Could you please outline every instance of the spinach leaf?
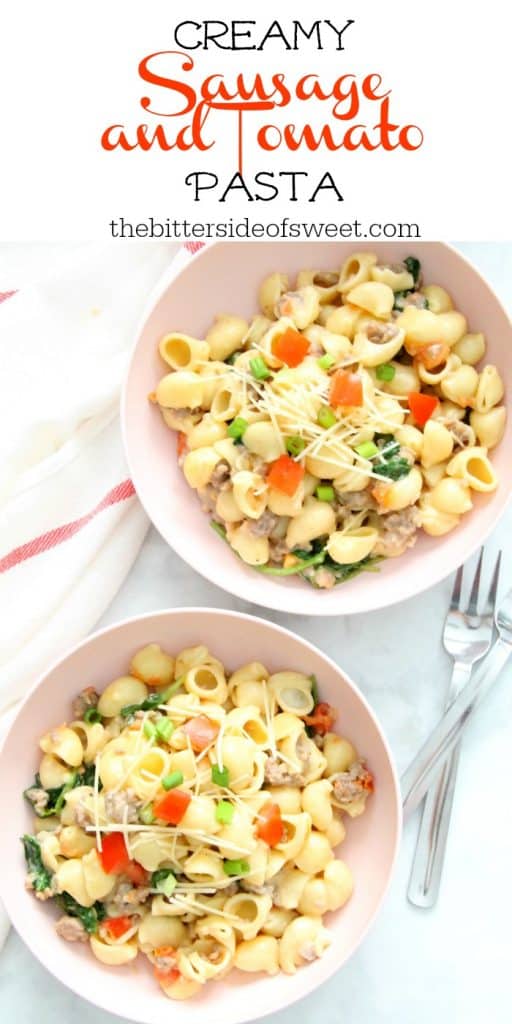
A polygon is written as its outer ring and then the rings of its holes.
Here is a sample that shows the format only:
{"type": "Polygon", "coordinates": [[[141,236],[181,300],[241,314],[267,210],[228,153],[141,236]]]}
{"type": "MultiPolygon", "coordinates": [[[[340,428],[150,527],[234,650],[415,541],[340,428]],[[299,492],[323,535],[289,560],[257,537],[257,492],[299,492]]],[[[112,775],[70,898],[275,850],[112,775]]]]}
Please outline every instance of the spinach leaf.
{"type": "MultiPolygon", "coordinates": [[[[358,562],[346,565],[342,565],[334,562],[327,553],[323,563],[323,568],[327,569],[332,572],[335,578],[335,585],[344,583],[357,576],[362,572],[367,571],[373,572],[378,571],[377,566],[384,558],[381,556],[375,556],[369,555],[358,562]]],[[[315,581],[315,570],[308,570],[303,574],[303,578],[312,586],[318,588],[318,584],[315,581]]]]}
{"type": "Polygon", "coordinates": [[[149,695],[146,699],[139,703],[127,706],[121,709],[121,715],[126,718],[131,716],[139,710],[148,711],[157,709],[160,705],[165,704],[175,692],[179,690],[183,684],[184,679],[184,675],[182,675],[164,691],[160,691],[149,695]]]}
{"type": "Polygon", "coordinates": [[[147,711],[153,710],[163,703],[163,695],[159,693],[154,693],[140,703],[126,706],[121,709],[121,715],[126,718],[131,716],[136,712],[140,710],[147,711]]]}
{"type": "Polygon", "coordinates": [[[280,576],[286,576],[303,573],[305,569],[313,566],[323,564],[325,557],[324,551],[316,554],[310,555],[305,559],[300,558],[294,566],[284,567],[267,565],[259,566],[252,566],[258,571],[264,574],[280,576]]]}
{"type": "MultiPolygon", "coordinates": [[[[95,774],[95,766],[93,762],[85,767],[84,771],[78,776],[79,781],[75,785],[86,786],[94,786],[95,774]]],[[[99,780],[99,788],[101,788],[101,780],[99,780]]]]}
{"type": "Polygon", "coordinates": [[[59,814],[64,806],[66,793],[79,786],[93,786],[95,772],[94,763],[85,767],[81,773],[75,772],[68,781],[61,786],[44,790],[41,784],[40,775],[36,774],[33,786],[25,790],[23,794],[25,798],[32,805],[37,816],[43,818],[59,814]],[[47,801],[44,808],[38,807],[38,799],[35,791],[44,791],[47,795],[47,801]]]}
{"type": "Polygon", "coordinates": [[[402,290],[404,291],[398,291],[394,293],[393,311],[402,312],[406,305],[406,298],[411,291],[402,290]]]}
{"type": "Polygon", "coordinates": [[[22,837],[25,858],[30,878],[34,891],[39,892],[43,892],[49,888],[51,883],[51,875],[42,862],[40,842],[34,837],[27,834],[22,837]]]}
{"type": "Polygon", "coordinates": [[[418,284],[421,272],[421,263],[417,258],[410,256],[403,261],[407,269],[414,279],[415,288],[418,284]]]}
{"type": "Polygon", "coordinates": [[[367,571],[373,572],[378,571],[377,566],[383,559],[381,556],[373,556],[369,555],[358,562],[347,565],[341,565],[334,563],[328,567],[335,573],[337,584],[343,583],[354,578],[361,573],[367,571]]]}
{"type": "Polygon", "coordinates": [[[83,907],[72,897],[67,893],[63,892],[55,897],[55,901],[65,912],[69,916],[78,918],[87,932],[91,934],[96,932],[99,924],[106,916],[106,911],[103,903],[97,901],[90,907],[83,907]]]}
{"type": "Polygon", "coordinates": [[[391,458],[378,464],[374,464],[373,468],[373,472],[378,475],[396,481],[406,476],[410,473],[411,467],[410,463],[405,459],[401,457],[391,458]]]}
{"type": "Polygon", "coordinates": [[[393,480],[398,480],[405,476],[407,476],[411,469],[410,463],[400,455],[400,444],[395,439],[393,435],[379,434],[375,436],[379,449],[379,454],[375,459],[372,469],[375,474],[393,480]]]}
{"type": "MultiPolygon", "coordinates": [[[[406,299],[412,293],[413,289],[404,291],[396,292],[394,298],[393,310],[395,311],[402,312],[405,308],[407,304],[406,299]]],[[[415,302],[416,308],[428,309],[429,307],[428,300],[423,296],[415,302]]]]}
{"type": "MultiPolygon", "coordinates": [[[[394,299],[393,309],[400,312],[403,311],[407,303],[406,301],[408,296],[413,291],[417,291],[420,285],[421,271],[421,266],[420,261],[416,258],[411,256],[406,258],[403,262],[410,274],[412,275],[414,283],[412,288],[395,292],[394,299]]],[[[421,295],[421,303],[418,308],[428,309],[429,307],[427,299],[421,295]]],[[[418,304],[420,301],[418,296],[418,304]]]]}

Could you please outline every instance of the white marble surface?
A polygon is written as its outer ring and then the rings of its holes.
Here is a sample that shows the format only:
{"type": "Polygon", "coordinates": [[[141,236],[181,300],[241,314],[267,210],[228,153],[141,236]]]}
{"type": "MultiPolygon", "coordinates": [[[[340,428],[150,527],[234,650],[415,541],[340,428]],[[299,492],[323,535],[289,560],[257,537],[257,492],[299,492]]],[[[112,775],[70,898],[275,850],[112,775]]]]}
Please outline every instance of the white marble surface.
{"type": "MultiPolygon", "coordinates": [[[[511,1019],[510,979],[512,889],[510,879],[512,852],[509,787],[512,705],[512,674],[509,670],[497,685],[465,736],[442,889],[438,906],[431,912],[416,910],[407,903],[405,894],[417,823],[412,819],[406,826],[394,882],[380,916],[360,950],[332,980],[297,1006],[267,1018],[269,1024],[292,1024],[299,1014],[304,1024],[313,1024],[319,1017],[328,1024],[343,1020],[344,1024],[432,1024],[482,1024],[508,1024],[511,1019]]],[[[442,625],[451,587],[449,579],[413,600],[364,617],[320,620],[269,612],[236,600],[194,574],[151,529],[134,569],[100,625],[159,607],[205,605],[237,608],[267,617],[306,636],[337,660],[359,684],[380,717],[401,770],[405,767],[441,711],[450,664],[440,645],[442,625]]],[[[0,959],[0,1007],[3,1019],[15,1019],[18,1024],[50,1024],[59,1019],[84,1024],[113,1024],[116,1019],[73,996],[41,967],[13,933],[0,959]]],[[[510,297],[512,253],[485,242],[459,246],[486,274],[504,300],[510,297]]],[[[511,509],[487,545],[491,554],[500,546],[510,553],[511,509]]],[[[510,556],[506,557],[501,588],[512,585],[510,556]]]]}

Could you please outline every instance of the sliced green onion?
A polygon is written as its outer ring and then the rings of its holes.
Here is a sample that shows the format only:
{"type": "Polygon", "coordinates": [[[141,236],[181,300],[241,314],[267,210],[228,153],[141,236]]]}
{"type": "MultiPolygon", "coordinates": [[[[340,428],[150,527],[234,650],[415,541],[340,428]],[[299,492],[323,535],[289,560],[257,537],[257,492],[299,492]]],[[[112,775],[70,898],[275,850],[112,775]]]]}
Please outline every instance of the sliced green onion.
{"type": "Polygon", "coordinates": [[[336,422],[336,417],[332,409],[328,406],[322,406],[319,410],[317,417],[317,421],[319,425],[325,429],[332,427],[336,422]]]}
{"type": "Polygon", "coordinates": [[[215,816],[218,823],[225,825],[229,825],[233,819],[234,811],[234,806],[227,801],[222,800],[216,805],[215,816]]]}
{"type": "Polygon", "coordinates": [[[235,876],[247,874],[250,870],[250,866],[247,860],[239,859],[229,859],[224,861],[223,866],[224,873],[229,876],[235,876]]]}
{"type": "Polygon", "coordinates": [[[98,723],[102,721],[102,717],[96,707],[90,707],[84,712],[83,719],[86,723],[92,724],[94,723],[98,723]]]}
{"type": "Polygon", "coordinates": [[[239,442],[242,438],[249,424],[247,420],[241,417],[236,417],[227,429],[227,436],[239,442]]]}
{"type": "Polygon", "coordinates": [[[327,370],[331,368],[335,363],[335,358],[329,353],[325,353],[324,355],[317,359],[318,366],[323,370],[327,370]]]}
{"type": "Polygon", "coordinates": [[[306,444],[304,439],[297,435],[292,436],[287,438],[285,443],[287,452],[292,456],[295,457],[300,455],[304,449],[306,444]]]}
{"type": "Polygon", "coordinates": [[[318,500],[325,502],[330,502],[334,500],[335,496],[335,492],[333,487],[329,485],[319,485],[316,489],[315,493],[318,500]]]}
{"type": "Polygon", "coordinates": [[[139,818],[142,823],[146,825],[150,825],[154,823],[155,819],[153,812],[152,804],[148,804],[147,806],[143,807],[139,810],[139,818]]]}
{"type": "Polygon", "coordinates": [[[154,872],[151,877],[151,887],[167,896],[171,896],[176,888],[177,881],[172,871],[168,869],[161,869],[154,872]]]}
{"type": "Polygon", "coordinates": [[[255,379],[260,380],[268,379],[271,375],[270,371],[265,362],[261,356],[258,356],[250,361],[250,369],[255,379]]]}
{"type": "Polygon", "coordinates": [[[151,721],[147,720],[144,722],[143,729],[144,735],[149,739],[156,737],[156,726],[151,721]]]}
{"type": "Polygon", "coordinates": [[[211,778],[213,783],[218,786],[227,787],[229,784],[229,770],[225,767],[221,769],[218,765],[212,765],[211,772],[211,778]]]}
{"type": "Polygon", "coordinates": [[[162,779],[161,784],[163,788],[167,791],[177,787],[183,783],[184,779],[183,773],[180,771],[174,771],[169,774],[162,779]]]}
{"type": "Polygon", "coordinates": [[[355,452],[361,456],[362,458],[369,459],[373,457],[379,453],[379,449],[376,444],[372,441],[367,441],[360,444],[355,447],[355,452]]]}
{"type": "Polygon", "coordinates": [[[159,741],[167,742],[175,730],[175,724],[168,718],[162,718],[156,722],[156,736],[159,741]]]}
{"type": "Polygon", "coordinates": [[[395,367],[390,364],[382,364],[376,367],[376,376],[378,380],[388,382],[392,381],[395,377],[396,371],[395,367]]]}

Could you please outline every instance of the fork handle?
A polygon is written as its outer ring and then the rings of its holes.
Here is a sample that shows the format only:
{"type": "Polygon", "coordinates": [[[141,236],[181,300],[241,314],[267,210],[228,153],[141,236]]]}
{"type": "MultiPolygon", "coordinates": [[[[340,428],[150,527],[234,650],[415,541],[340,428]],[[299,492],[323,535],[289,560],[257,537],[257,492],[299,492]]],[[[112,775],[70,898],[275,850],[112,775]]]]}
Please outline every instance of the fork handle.
{"type": "MultiPolygon", "coordinates": [[[[441,879],[454,795],[460,748],[459,744],[430,787],[425,799],[407,893],[409,901],[416,906],[424,908],[432,907],[437,900],[441,879]]],[[[445,709],[449,706],[468,681],[472,671],[472,665],[456,661],[453,668],[445,709]]]]}
{"type": "Polygon", "coordinates": [[[471,678],[445,712],[416,756],[401,777],[400,782],[404,817],[407,818],[419,805],[439,771],[439,766],[445,762],[458,742],[465,726],[477,707],[491,689],[493,683],[499,678],[504,667],[512,654],[512,628],[497,639],[481,667],[474,672],[471,678]]]}
{"type": "Polygon", "coordinates": [[[439,893],[451,815],[459,760],[460,746],[458,746],[427,793],[424,804],[407,894],[410,903],[421,908],[430,908],[435,905],[439,893]]]}

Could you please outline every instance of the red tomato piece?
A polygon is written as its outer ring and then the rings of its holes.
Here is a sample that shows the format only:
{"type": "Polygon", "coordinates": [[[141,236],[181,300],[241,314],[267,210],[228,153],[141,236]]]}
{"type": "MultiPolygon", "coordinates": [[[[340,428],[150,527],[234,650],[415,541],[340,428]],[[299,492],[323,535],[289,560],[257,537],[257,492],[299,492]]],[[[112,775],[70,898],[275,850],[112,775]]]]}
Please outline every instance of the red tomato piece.
{"type": "Polygon", "coordinates": [[[408,404],[411,412],[418,425],[422,426],[428,421],[439,404],[439,399],[435,396],[424,394],[420,392],[411,392],[408,396],[408,404]]]}
{"type": "Polygon", "coordinates": [[[258,838],[262,839],[268,846],[273,847],[282,840],[284,833],[284,828],[281,816],[280,807],[274,803],[267,803],[260,811],[258,817],[259,819],[256,831],[258,838]]]}
{"type": "Polygon", "coordinates": [[[102,843],[102,850],[97,852],[103,868],[107,874],[124,872],[130,862],[130,858],[126,846],[124,836],[121,832],[113,832],[103,836],[102,843]]]}
{"type": "Polygon", "coordinates": [[[302,362],[309,351],[310,346],[308,340],[297,331],[289,327],[285,332],[274,340],[272,346],[272,352],[277,358],[290,367],[296,367],[302,362]]]}
{"type": "Polygon", "coordinates": [[[194,752],[200,752],[215,740],[219,730],[219,726],[204,715],[199,715],[184,724],[183,730],[190,738],[192,748],[194,752]]]}
{"type": "Polygon", "coordinates": [[[148,872],[140,864],[133,860],[128,863],[124,869],[124,872],[130,880],[135,886],[141,886],[147,884],[148,880],[148,872]]]}
{"type": "Polygon", "coordinates": [[[284,454],[270,465],[267,475],[267,480],[270,486],[290,496],[294,495],[305,474],[304,466],[298,463],[288,455],[284,454]]]}
{"type": "Polygon", "coordinates": [[[113,918],[109,918],[102,922],[101,928],[113,939],[119,938],[129,930],[132,926],[132,918],[128,916],[121,916],[113,918]]]}
{"type": "Polygon", "coordinates": [[[342,370],[338,370],[332,377],[329,400],[332,407],[345,406],[355,407],[363,405],[363,389],[362,380],[359,374],[342,370]]]}
{"type": "Polygon", "coordinates": [[[184,816],[191,801],[191,796],[188,792],[175,788],[166,793],[160,800],[155,801],[153,808],[155,817],[173,825],[178,825],[184,816]]]}
{"type": "Polygon", "coordinates": [[[305,723],[320,735],[324,735],[331,730],[333,724],[336,718],[336,712],[334,708],[326,702],[320,702],[314,709],[313,714],[304,717],[305,723]]]}

